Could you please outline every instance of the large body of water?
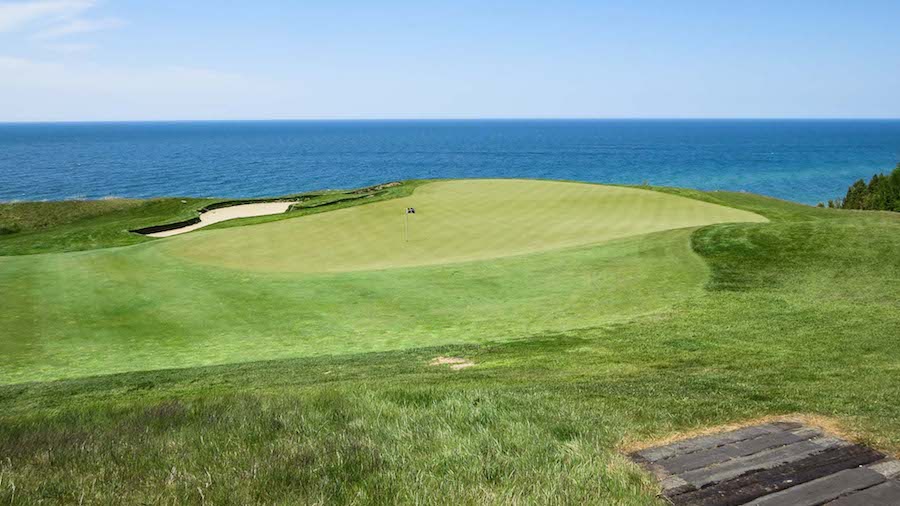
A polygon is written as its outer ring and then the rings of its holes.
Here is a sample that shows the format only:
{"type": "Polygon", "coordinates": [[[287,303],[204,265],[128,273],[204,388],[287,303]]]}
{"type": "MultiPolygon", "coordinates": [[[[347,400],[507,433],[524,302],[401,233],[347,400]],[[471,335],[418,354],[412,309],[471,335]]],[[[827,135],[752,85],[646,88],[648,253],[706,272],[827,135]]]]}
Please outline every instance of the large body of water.
{"type": "Polygon", "coordinates": [[[900,120],[845,121],[835,120],[521,120],[421,121],[291,121],[51,124],[0,124],[0,201],[111,197],[190,196],[246,197],[284,194],[326,188],[348,188],[407,178],[510,177],[563,179],[615,183],[639,183],[755,192],[810,204],[841,195],[854,180],[893,168],[900,159],[900,120]]]}

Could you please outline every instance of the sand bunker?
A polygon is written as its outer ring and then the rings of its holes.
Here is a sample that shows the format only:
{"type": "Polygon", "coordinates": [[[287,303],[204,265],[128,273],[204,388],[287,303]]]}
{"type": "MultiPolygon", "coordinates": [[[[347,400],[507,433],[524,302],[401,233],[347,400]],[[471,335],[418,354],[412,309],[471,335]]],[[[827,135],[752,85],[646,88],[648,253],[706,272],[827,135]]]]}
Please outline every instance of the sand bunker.
{"type": "Polygon", "coordinates": [[[458,370],[474,366],[475,363],[466,359],[458,357],[447,357],[439,356],[432,360],[428,365],[432,366],[449,365],[451,370],[458,370]]]}
{"type": "Polygon", "coordinates": [[[279,214],[286,212],[294,202],[272,202],[268,203],[259,203],[236,205],[212,210],[199,214],[200,222],[180,228],[147,234],[147,236],[157,238],[173,236],[189,232],[216,223],[233,219],[249,217],[279,214]]]}

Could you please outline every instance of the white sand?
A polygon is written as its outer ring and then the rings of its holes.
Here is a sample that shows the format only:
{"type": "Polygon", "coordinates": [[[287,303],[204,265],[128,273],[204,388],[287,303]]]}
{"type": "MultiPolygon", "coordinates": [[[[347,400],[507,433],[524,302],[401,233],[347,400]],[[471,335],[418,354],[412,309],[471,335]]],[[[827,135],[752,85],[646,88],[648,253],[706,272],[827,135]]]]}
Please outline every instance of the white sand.
{"type": "Polygon", "coordinates": [[[211,210],[200,214],[200,222],[192,225],[170,230],[154,233],[147,234],[147,236],[158,238],[182,234],[216,223],[233,219],[258,216],[278,214],[285,213],[294,202],[274,202],[270,203],[257,203],[237,205],[228,207],[211,210]]]}

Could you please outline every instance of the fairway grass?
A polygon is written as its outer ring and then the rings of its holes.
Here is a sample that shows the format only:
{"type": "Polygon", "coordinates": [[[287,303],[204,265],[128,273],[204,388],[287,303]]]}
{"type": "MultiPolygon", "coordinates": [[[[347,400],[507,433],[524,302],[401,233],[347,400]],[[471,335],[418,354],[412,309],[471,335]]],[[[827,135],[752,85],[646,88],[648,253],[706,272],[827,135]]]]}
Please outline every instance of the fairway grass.
{"type": "Polygon", "coordinates": [[[625,239],[601,246],[441,267],[333,274],[253,274],[188,265],[147,252],[119,251],[112,253],[1,260],[0,289],[21,295],[0,309],[0,324],[7,332],[0,346],[0,382],[44,380],[131,371],[320,355],[382,351],[454,343],[483,343],[516,339],[542,333],[614,323],[656,312],[700,290],[708,272],[688,246],[689,231],[678,230],[642,239],[625,239]]]}
{"type": "Polygon", "coordinates": [[[129,247],[60,254],[0,257],[0,291],[17,294],[1,306],[0,383],[46,380],[112,373],[308,356],[394,350],[453,343],[483,343],[525,338],[537,334],[622,322],[658,312],[701,289],[708,271],[689,247],[690,229],[681,228],[717,221],[764,220],[757,214],[651,191],[570,183],[478,180],[425,184],[411,197],[277,222],[191,234],[129,247]],[[403,208],[418,205],[412,232],[424,238],[405,241],[382,230],[399,222],[403,208]],[[265,260],[279,251],[290,255],[278,270],[265,260]],[[305,238],[295,246],[289,237],[305,238]],[[464,226],[451,226],[457,216],[464,226]]]}
{"type": "Polygon", "coordinates": [[[424,184],[408,197],[311,216],[303,219],[283,221],[238,229],[194,234],[166,242],[163,247],[167,253],[201,263],[249,271],[328,272],[371,270],[481,260],[555,250],[666,230],[728,222],[765,222],[761,216],[741,210],[647,190],[577,183],[527,180],[455,180],[424,184]],[[409,207],[416,209],[414,214],[404,214],[409,207]]]}

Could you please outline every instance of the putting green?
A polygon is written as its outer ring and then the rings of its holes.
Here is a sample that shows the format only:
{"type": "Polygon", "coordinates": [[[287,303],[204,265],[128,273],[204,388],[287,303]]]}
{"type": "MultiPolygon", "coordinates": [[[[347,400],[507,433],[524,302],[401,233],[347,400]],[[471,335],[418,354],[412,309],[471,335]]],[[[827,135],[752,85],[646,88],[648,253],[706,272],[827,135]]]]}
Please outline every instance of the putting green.
{"type": "Polygon", "coordinates": [[[168,240],[160,246],[172,255],[209,265],[255,271],[306,272],[341,272],[443,264],[519,255],[589,244],[659,231],[727,222],[760,222],[766,219],[749,212],[649,190],[575,183],[526,180],[457,180],[431,183],[420,187],[409,197],[295,219],[246,227],[199,232],[168,240]],[[414,207],[417,213],[406,216],[405,209],[414,207]]]}
{"type": "Polygon", "coordinates": [[[0,293],[17,294],[0,306],[0,383],[54,379],[140,370],[196,366],[317,355],[382,351],[457,343],[484,343],[609,324],[656,313],[699,293],[709,272],[690,247],[691,227],[725,221],[762,221],[759,215],[652,191],[571,183],[475,180],[432,183],[418,188],[412,197],[264,224],[199,232],[127,247],[67,253],[0,257],[0,293]],[[404,241],[402,228],[407,206],[417,208],[410,218],[410,241],[404,241]]]}

